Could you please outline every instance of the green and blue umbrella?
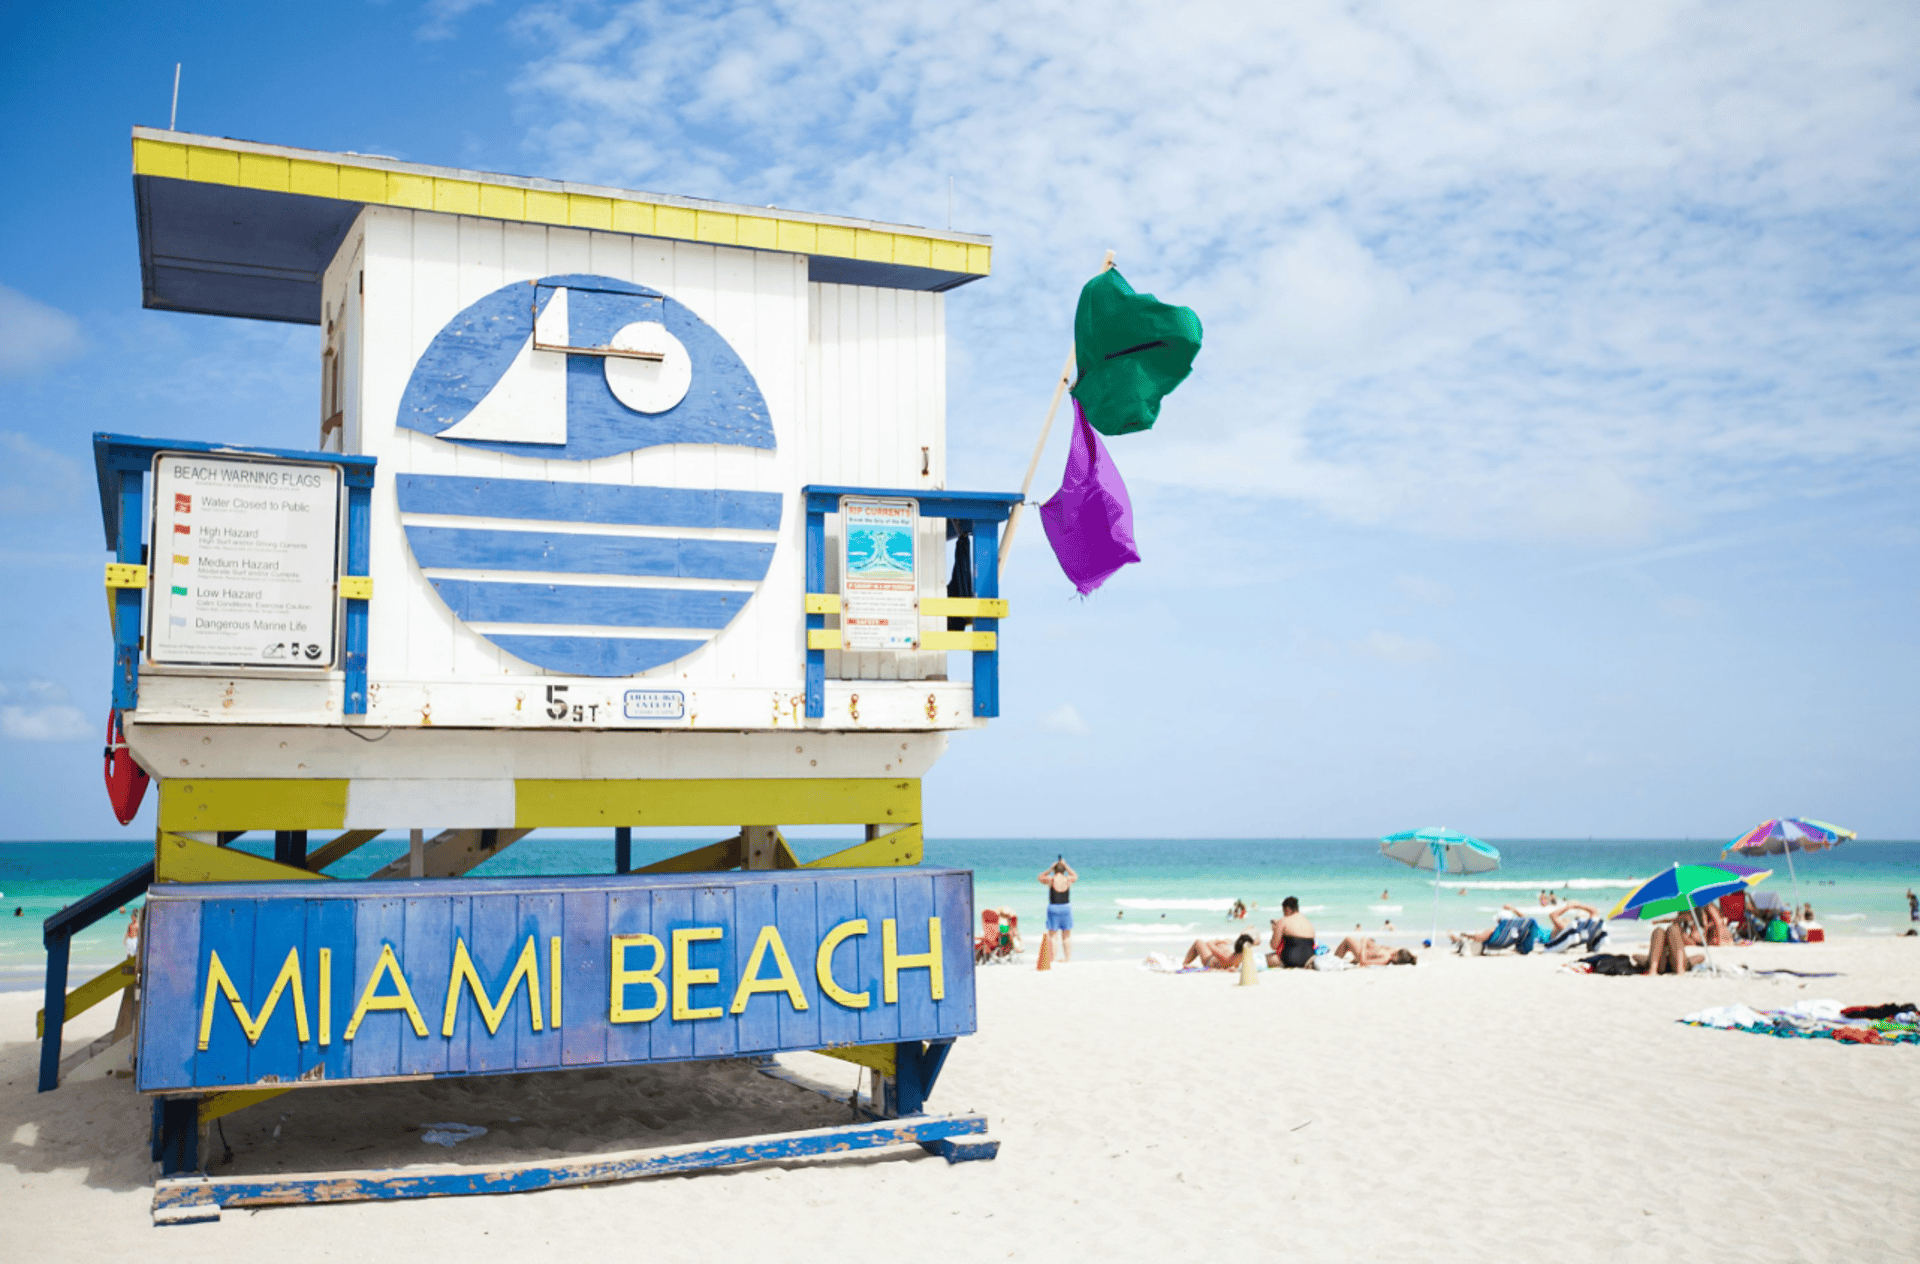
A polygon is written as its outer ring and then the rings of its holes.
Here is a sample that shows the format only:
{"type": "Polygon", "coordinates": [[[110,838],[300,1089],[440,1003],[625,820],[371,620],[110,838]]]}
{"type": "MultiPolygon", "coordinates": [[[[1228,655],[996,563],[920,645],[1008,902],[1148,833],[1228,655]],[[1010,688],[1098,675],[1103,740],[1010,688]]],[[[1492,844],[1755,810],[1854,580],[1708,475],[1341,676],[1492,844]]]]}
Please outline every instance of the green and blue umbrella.
{"type": "Polygon", "coordinates": [[[1649,919],[1699,908],[1735,891],[1742,891],[1770,876],[1772,871],[1723,862],[1677,864],[1649,879],[1623,897],[1608,915],[1609,919],[1649,919]]]}

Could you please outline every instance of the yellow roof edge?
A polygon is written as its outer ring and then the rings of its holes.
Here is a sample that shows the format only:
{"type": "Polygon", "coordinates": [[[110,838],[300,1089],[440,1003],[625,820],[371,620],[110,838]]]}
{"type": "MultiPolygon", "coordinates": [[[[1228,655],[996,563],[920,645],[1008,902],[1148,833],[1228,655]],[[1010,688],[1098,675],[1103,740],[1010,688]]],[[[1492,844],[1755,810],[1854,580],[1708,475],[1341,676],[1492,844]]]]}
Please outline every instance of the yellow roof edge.
{"type": "MultiPolygon", "coordinates": [[[[991,236],[774,208],[760,207],[611,187],[403,162],[393,158],[349,152],[317,151],[135,125],[132,140],[301,162],[330,164],[337,167],[425,179],[455,181],[487,187],[598,198],[769,221],[860,230],[958,245],[991,248],[991,236]]],[[[141,171],[136,157],[134,175],[161,173],[141,171]]],[[[410,205],[405,198],[381,204],[410,205]]],[[[345,201],[370,200],[342,194],[345,201]]],[[[190,173],[173,178],[204,179],[190,173]]]]}

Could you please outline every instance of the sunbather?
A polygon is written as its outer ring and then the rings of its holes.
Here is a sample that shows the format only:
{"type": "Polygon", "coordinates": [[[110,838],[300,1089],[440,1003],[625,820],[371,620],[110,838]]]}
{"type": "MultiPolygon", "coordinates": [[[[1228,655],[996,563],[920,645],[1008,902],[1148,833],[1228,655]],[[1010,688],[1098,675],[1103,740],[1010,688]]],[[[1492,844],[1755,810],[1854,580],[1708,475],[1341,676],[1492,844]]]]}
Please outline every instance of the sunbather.
{"type": "MultiPolygon", "coordinates": [[[[1532,914],[1510,904],[1501,906],[1501,916],[1494,927],[1484,931],[1463,933],[1448,932],[1450,941],[1459,944],[1471,941],[1484,944],[1499,931],[1501,921],[1529,918],[1532,914]]],[[[1551,898],[1548,893],[1542,891],[1539,896],[1541,904],[1551,904],[1551,898]]]]}
{"type": "Polygon", "coordinates": [[[1207,969],[1230,970],[1239,968],[1242,953],[1258,942],[1253,935],[1242,934],[1230,944],[1224,939],[1194,941],[1181,964],[1182,969],[1198,964],[1207,969]]]}
{"type": "Polygon", "coordinates": [[[1316,932],[1312,922],[1301,912],[1297,897],[1289,896],[1282,901],[1283,917],[1271,921],[1270,951],[1266,955],[1268,965],[1279,968],[1305,968],[1314,958],[1316,932]]]}
{"type": "Polygon", "coordinates": [[[1648,954],[1634,954],[1632,958],[1634,965],[1650,975],[1666,973],[1682,974],[1704,962],[1704,954],[1686,952],[1689,943],[1699,943],[1691,918],[1682,913],[1669,924],[1654,924],[1648,954]]]}
{"type": "Polygon", "coordinates": [[[1350,959],[1354,965],[1365,967],[1393,965],[1417,965],[1417,957],[1408,949],[1389,950],[1378,944],[1373,939],[1348,936],[1333,951],[1335,956],[1350,959]]]}

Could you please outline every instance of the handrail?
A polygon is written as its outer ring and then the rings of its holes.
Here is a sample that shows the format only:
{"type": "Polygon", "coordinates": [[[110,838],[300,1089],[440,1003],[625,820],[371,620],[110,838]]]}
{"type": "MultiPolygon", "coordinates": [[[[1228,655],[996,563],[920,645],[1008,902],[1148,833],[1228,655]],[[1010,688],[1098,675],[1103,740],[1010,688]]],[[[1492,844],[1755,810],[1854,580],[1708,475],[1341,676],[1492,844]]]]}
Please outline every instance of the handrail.
{"type": "Polygon", "coordinates": [[[150,861],[80,900],[68,905],[45,919],[43,923],[43,946],[57,935],[71,936],[89,927],[132,898],[146,891],[154,880],[155,864],[150,861]]]}

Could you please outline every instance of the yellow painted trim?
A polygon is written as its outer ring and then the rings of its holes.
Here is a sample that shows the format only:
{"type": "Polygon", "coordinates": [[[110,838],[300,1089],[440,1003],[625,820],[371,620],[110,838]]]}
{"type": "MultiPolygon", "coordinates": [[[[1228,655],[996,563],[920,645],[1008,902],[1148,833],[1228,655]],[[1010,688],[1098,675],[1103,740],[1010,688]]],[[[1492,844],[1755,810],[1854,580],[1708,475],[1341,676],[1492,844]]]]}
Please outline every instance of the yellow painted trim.
{"type": "Polygon", "coordinates": [[[486,217],[507,220],[518,221],[526,219],[526,195],[524,190],[483,184],[479,188],[479,214],[486,217]]]}
{"type": "Polygon", "coordinates": [[[612,199],[592,195],[568,194],[568,222],[570,226],[593,229],[612,229],[612,199]]]}
{"type": "Polygon", "coordinates": [[[245,1108],[262,1103],[289,1092],[289,1087],[239,1090],[217,1093],[201,1100],[198,1110],[198,1122],[204,1124],[245,1108]]]}
{"type": "Polygon", "coordinates": [[[836,868],[913,866],[921,863],[924,851],[923,827],[916,823],[808,863],[800,867],[813,869],[836,868]]]}
{"type": "Polygon", "coordinates": [[[244,852],[200,842],[162,830],[156,846],[155,882],[223,882],[234,881],[331,880],[324,875],[276,862],[244,852]]]}
{"type": "Polygon", "coordinates": [[[348,781],[344,779],[171,779],[160,781],[159,827],[174,832],[275,829],[344,829],[348,781]]]}
{"type": "Polygon", "coordinates": [[[593,194],[519,188],[461,179],[193,144],[137,138],[132,142],[135,174],[441,212],[628,233],[987,275],[991,266],[991,246],[925,237],[912,233],[795,221],[773,216],[657,204],[593,194]]]}
{"type": "MultiPolygon", "coordinates": [[[[135,957],[129,956],[66,994],[63,1009],[65,1021],[70,1021],[112,995],[135,984],[137,978],[135,957]]],[[[36,1015],[36,1037],[44,1037],[46,1010],[41,1008],[36,1015]]]]}
{"type": "Polygon", "coordinates": [[[997,649],[997,631],[952,631],[936,630],[922,632],[920,638],[920,649],[930,652],[957,651],[992,651],[997,649]]]}
{"type": "Polygon", "coordinates": [[[920,613],[926,616],[945,616],[1000,619],[1008,617],[1009,604],[1006,598],[951,597],[922,597],[920,601],[920,613]]]}
{"type": "Polygon", "coordinates": [[[433,182],[433,209],[440,212],[477,215],[480,208],[480,186],[472,182],[435,178],[433,182]]]}
{"type": "Polygon", "coordinates": [[[363,829],[347,831],[308,855],[306,868],[316,874],[379,836],[384,830],[363,829]]]}
{"type": "Polygon", "coordinates": [[[373,590],[373,582],[371,576],[344,575],[339,578],[339,596],[345,599],[370,600],[373,590]]]}
{"type": "Polygon", "coordinates": [[[516,784],[516,823],[518,827],[696,826],[770,824],[906,823],[921,820],[921,789],[919,779],[808,778],[765,779],[609,780],[565,780],[521,779],[516,784]]]}
{"type": "Polygon", "coordinates": [[[148,568],[142,564],[107,563],[105,569],[105,586],[110,589],[145,589],[148,585],[148,568]]]}
{"type": "Polygon", "coordinates": [[[630,200],[616,200],[612,207],[612,226],[614,231],[642,235],[653,235],[655,230],[655,207],[651,204],[635,202],[630,200]]]}
{"type": "Polygon", "coordinates": [[[739,867],[744,861],[745,848],[742,836],[737,836],[631,870],[637,874],[723,871],[739,867]]]}
{"type": "Polygon", "coordinates": [[[841,610],[841,597],[836,594],[807,593],[805,597],[805,614],[839,614],[841,610]]]}
{"type": "Polygon", "coordinates": [[[812,650],[840,650],[842,645],[842,635],[839,629],[809,629],[807,633],[807,649],[812,650]]]}
{"type": "Polygon", "coordinates": [[[878,1071],[882,1074],[891,1077],[897,1075],[897,1049],[893,1043],[867,1046],[849,1046],[834,1048],[821,1048],[813,1051],[824,1055],[878,1071]]]}

